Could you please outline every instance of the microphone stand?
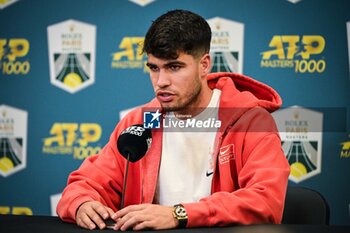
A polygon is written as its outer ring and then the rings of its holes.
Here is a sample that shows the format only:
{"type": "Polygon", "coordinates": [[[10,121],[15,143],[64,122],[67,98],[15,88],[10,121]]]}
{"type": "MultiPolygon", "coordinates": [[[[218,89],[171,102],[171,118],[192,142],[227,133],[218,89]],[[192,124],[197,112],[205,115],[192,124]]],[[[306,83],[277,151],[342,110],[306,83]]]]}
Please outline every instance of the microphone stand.
{"type": "Polygon", "coordinates": [[[126,185],[128,173],[129,161],[130,157],[130,153],[127,153],[127,160],[124,176],[123,187],[122,196],[121,200],[120,209],[124,208],[124,201],[126,186],[128,185],[126,185]]]}
{"type": "MultiPolygon", "coordinates": [[[[122,195],[121,200],[120,209],[124,208],[124,199],[126,187],[127,178],[128,174],[129,161],[130,157],[130,153],[127,153],[127,161],[124,175],[123,186],[122,195]]],[[[115,225],[115,222],[109,218],[105,221],[107,229],[113,229],[115,225]]]]}

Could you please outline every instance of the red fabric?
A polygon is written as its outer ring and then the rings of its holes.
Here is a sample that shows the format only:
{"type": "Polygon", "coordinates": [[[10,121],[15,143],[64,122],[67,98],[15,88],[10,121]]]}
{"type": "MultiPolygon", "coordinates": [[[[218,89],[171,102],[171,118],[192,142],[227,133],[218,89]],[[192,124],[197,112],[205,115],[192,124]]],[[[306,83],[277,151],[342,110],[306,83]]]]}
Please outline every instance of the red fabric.
{"type": "MultiPolygon", "coordinates": [[[[282,150],[280,140],[274,120],[269,113],[279,108],[282,102],[278,94],[270,87],[246,76],[230,73],[215,73],[208,76],[209,87],[221,90],[219,118],[222,122],[220,130],[217,134],[215,146],[215,167],[212,184],[212,195],[206,197],[195,203],[183,203],[188,213],[188,227],[241,224],[270,223],[281,223],[285,196],[289,173],[289,165],[282,150]]],[[[86,159],[78,170],[71,173],[67,185],[57,206],[57,213],[65,221],[74,222],[77,208],[84,202],[96,199],[114,210],[118,209],[121,197],[126,160],[120,155],[116,147],[117,136],[130,125],[142,123],[142,107],[131,112],[121,120],[112,134],[108,143],[99,154],[86,159]]],[[[160,162],[162,145],[162,132],[155,129],[152,133],[152,144],[146,155],[139,161],[135,163],[130,163],[125,200],[125,205],[144,203],[152,203],[155,193],[160,162]]],[[[160,108],[159,102],[155,99],[143,107],[160,108]]]]}

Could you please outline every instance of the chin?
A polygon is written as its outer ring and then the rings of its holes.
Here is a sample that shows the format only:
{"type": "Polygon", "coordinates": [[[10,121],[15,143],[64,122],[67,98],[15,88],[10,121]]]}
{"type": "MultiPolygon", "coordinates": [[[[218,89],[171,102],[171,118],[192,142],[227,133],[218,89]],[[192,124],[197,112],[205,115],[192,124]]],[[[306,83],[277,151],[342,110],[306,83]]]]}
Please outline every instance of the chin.
{"type": "Polygon", "coordinates": [[[181,110],[182,108],[174,106],[172,106],[162,105],[162,107],[163,111],[168,112],[172,112],[181,110]]]}

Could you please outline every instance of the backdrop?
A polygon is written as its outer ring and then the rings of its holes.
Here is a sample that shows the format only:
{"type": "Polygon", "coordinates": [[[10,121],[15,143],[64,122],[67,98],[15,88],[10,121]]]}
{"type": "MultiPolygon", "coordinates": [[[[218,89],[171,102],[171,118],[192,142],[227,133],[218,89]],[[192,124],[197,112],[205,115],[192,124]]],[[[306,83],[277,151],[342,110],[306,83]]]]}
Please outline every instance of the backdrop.
{"type": "Polygon", "coordinates": [[[283,148],[291,166],[290,185],[309,187],[323,193],[330,206],[332,224],[349,224],[350,200],[350,137],[349,116],[350,94],[349,58],[350,2],[345,0],[200,0],[103,0],[65,0],[57,1],[35,0],[1,0],[0,6],[0,214],[20,214],[49,215],[54,214],[57,200],[66,184],[68,174],[79,166],[85,158],[98,152],[108,140],[111,132],[125,112],[150,100],[154,96],[145,65],[146,57],[140,54],[140,44],[153,19],[169,10],[179,8],[194,11],[208,20],[213,32],[211,51],[213,62],[212,71],[229,71],[242,73],[270,85],[279,92],[283,99],[283,108],[274,114],[281,134],[283,148]]]}

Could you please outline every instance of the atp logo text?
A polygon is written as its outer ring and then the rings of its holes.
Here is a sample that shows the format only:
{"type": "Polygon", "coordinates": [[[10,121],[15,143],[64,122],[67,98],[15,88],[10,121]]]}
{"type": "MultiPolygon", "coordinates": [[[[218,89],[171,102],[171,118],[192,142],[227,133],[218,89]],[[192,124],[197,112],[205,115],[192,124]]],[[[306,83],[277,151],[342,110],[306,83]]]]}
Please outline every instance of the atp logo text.
{"type": "Polygon", "coordinates": [[[0,206],[0,214],[7,215],[7,214],[16,215],[33,215],[33,211],[28,207],[21,207],[13,206],[15,207],[7,206],[0,206]]]}
{"type": "Polygon", "coordinates": [[[91,155],[96,154],[101,150],[100,146],[93,147],[91,144],[97,142],[100,138],[102,133],[102,129],[98,124],[92,123],[84,123],[80,124],[74,123],[54,123],[50,131],[51,137],[45,138],[44,141],[43,152],[51,154],[73,154],[74,159],[83,159],[91,155]]]}
{"type": "Polygon", "coordinates": [[[113,56],[111,64],[112,68],[123,69],[127,68],[134,69],[144,69],[145,72],[147,72],[146,61],[145,55],[142,52],[142,48],[144,40],[144,37],[124,37],[120,43],[119,46],[120,51],[113,53],[112,56],[113,56]]]}
{"type": "Polygon", "coordinates": [[[23,74],[21,75],[27,74],[30,70],[30,65],[29,61],[23,61],[23,58],[28,54],[30,46],[28,40],[21,38],[16,39],[0,39],[0,68],[3,74],[8,75],[12,74],[16,75],[23,74]]]}
{"type": "Polygon", "coordinates": [[[269,47],[274,49],[272,49],[261,53],[262,57],[261,63],[261,67],[274,68],[294,68],[296,73],[312,73],[316,72],[321,73],[326,69],[326,61],[323,59],[314,59],[324,51],[325,47],[325,40],[322,36],[318,35],[306,35],[302,36],[294,35],[274,35],[269,44],[269,47]]]}

